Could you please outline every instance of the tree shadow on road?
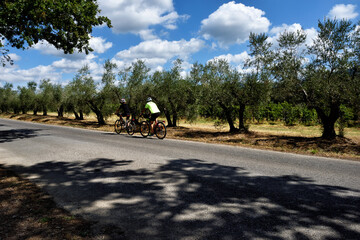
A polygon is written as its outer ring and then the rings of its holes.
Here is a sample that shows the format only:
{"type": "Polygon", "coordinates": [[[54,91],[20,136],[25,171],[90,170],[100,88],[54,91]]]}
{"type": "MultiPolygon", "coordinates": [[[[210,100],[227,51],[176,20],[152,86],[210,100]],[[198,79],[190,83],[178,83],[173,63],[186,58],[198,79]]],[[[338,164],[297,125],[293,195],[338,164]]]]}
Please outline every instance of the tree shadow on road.
{"type": "Polygon", "coordinates": [[[14,129],[12,130],[1,130],[0,133],[0,143],[9,142],[11,142],[15,140],[29,138],[37,137],[38,136],[37,132],[41,131],[41,129],[14,129]]]}
{"type": "Polygon", "coordinates": [[[34,180],[39,183],[60,203],[67,209],[84,216],[104,222],[116,222],[124,229],[130,239],[290,239],[360,239],[360,195],[358,191],[341,187],[318,184],[311,179],[294,175],[274,176],[253,176],[243,168],[233,167],[192,159],[182,159],[168,160],[166,164],[160,164],[153,169],[142,168],[129,170],[136,161],[107,159],[91,159],[87,162],[44,162],[31,167],[11,166],[16,170],[26,175],[35,176],[34,180]]]}

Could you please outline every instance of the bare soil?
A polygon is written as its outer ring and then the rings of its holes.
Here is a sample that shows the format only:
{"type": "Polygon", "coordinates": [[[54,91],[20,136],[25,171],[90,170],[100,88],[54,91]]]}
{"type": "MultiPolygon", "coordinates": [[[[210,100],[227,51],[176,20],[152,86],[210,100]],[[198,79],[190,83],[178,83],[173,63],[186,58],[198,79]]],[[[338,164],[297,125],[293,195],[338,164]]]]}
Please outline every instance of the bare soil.
{"type": "MultiPolygon", "coordinates": [[[[123,231],[115,226],[100,226],[93,222],[88,221],[78,216],[74,216],[57,206],[51,197],[34,184],[27,180],[6,169],[0,163],[0,240],[7,239],[109,239],[126,239],[123,231]]],[[[233,133],[209,128],[193,127],[168,128],[167,138],[188,140],[219,144],[225,144],[280,151],[339,158],[360,161],[360,137],[351,138],[337,138],[333,140],[325,140],[318,137],[302,137],[272,134],[259,132],[233,133]]],[[[92,129],[113,132],[113,120],[106,125],[100,127],[94,119],[78,121],[71,118],[59,118],[55,116],[13,115],[2,115],[0,117],[28,121],[92,129]]]]}
{"type": "Polygon", "coordinates": [[[0,163],[0,240],[21,240],[25,239],[30,240],[60,239],[83,240],[108,239],[126,239],[122,230],[115,226],[103,225],[99,225],[95,222],[88,221],[78,216],[74,216],[65,210],[57,206],[52,197],[38,187],[33,183],[19,176],[13,172],[4,168],[0,163]]]}

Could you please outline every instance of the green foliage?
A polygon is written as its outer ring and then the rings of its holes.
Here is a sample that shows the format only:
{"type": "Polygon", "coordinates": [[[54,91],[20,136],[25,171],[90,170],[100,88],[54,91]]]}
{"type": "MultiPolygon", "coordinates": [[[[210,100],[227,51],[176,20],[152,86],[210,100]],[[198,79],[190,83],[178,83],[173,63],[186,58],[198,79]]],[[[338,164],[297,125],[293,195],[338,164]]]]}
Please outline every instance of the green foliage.
{"type": "Polygon", "coordinates": [[[301,108],[301,115],[300,122],[306,126],[311,126],[316,124],[318,118],[315,110],[313,109],[308,109],[307,107],[303,106],[301,108]]]}
{"type": "Polygon", "coordinates": [[[20,102],[18,99],[17,92],[12,89],[13,87],[13,85],[8,83],[6,83],[3,88],[0,88],[0,111],[3,113],[10,113],[10,111],[14,111],[12,112],[17,113],[20,109],[20,102]]]}
{"type": "Polygon", "coordinates": [[[39,99],[42,111],[43,111],[43,115],[46,116],[49,109],[52,110],[54,110],[56,105],[54,99],[54,88],[49,79],[45,80],[41,80],[40,84],[40,88],[39,99]]]}
{"type": "Polygon", "coordinates": [[[251,119],[255,120],[259,123],[263,121],[273,122],[282,121],[287,126],[292,126],[298,123],[301,123],[308,126],[317,124],[317,116],[316,111],[312,109],[308,109],[305,105],[296,105],[286,102],[278,103],[270,102],[266,104],[262,104],[256,107],[252,106],[248,106],[246,109],[246,119],[252,120],[251,119]]]}
{"type": "Polygon", "coordinates": [[[170,71],[159,71],[154,73],[150,79],[150,83],[152,87],[151,95],[156,99],[156,101],[165,114],[169,126],[177,126],[178,118],[185,118],[190,119],[196,117],[196,108],[194,105],[196,102],[196,97],[194,94],[195,88],[195,84],[189,78],[183,79],[181,75],[181,68],[182,60],[178,59],[174,61],[173,66],[170,71]]]}
{"type": "Polygon", "coordinates": [[[306,67],[306,76],[303,83],[306,93],[307,101],[308,105],[316,110],[321,120],[324,129],[323,138],[334,138],[336,134],[333,126],[340,116],[340,106],[343,104],[350,104],[356,96],[356,89],[360,84],[360,78],[354,77],[351,70],[354,65],[353,59],[356,58],[356,51],[354,51],[354,43],[353,39],[360,36],[358,32],[354,31],[355,27],[350,21],[344,20],[335,20],[326,19],[322,22],[318,21],[319,33],[313,45],[309,47],[309,53],[314,56],[314,60],[306,67]]]}
{"type": "MultiPolygon", "coordinates": [[[[237,84],[239,75],[237,73],[234,69],[230,67],[229,63],[225,60],[221,59],[217,59],[209,62],[206,65],[198,64],[195,67],[197,68],[192,71],[197,80],[197,84],[201,85],[199,94],[200,102],[206,108],[217,110],[215,109],[221,109],[220,115],[213,115],[212,117],[226,120],[229,126],[231,132],[238,130],[234,127],[234,122],[236,118],[236,106],[237,102],[233,95],[233,91],[237,84]]],[[[212,114],[218,113],[213,111],[212,114]]]]}
{"type": "Polygon", "coordinates": [[[65,98],[66,108],[67,112],[73,112],[79,120],[83,120],[83,114],[89,113],[90,110],[87,104],[87,100],[92,98],[95,93],[96,89],[95,83],[93,79],[90,75],[89,67],[84,65],[78,72],[74,78],[65,88],[65,98]],[[79,113],[79,116],[76,115],[78,113],[79,113]]]}
{"type": "Polygon", "coordinates": [[[120,82],[120,86],[122,97],[126,99],[133,113],[139,113],[145,105],[146,98],[151,95],[151,91],[148,83],[149,79],[149,74],[150,68],[147,67],[144,61],[140,60],[134,62],[130,67],[120,70],[119,74],[120,82]]]}
{"type": "Polygon", "coordinates": [[[339,119],[337,123],[339,130],[339,136],[344,137],[345,133],[345,128],[349,126],[348,125],[349,121],[353,119],[354,118],[354,114],[351,108],[349,108],[343,105],[341,105],[340,108],[340,115],[339,119]]]}
{"type": "MultiPolygon", "coordinates": [[[[106,23],[108,27],[112,27],[109,19],[103,16],[99,16],[100,11],[96,0],[79,0],[75,1],[65,0],[61,1],[45,0],[17,1],[19,0],[7,0],[5,1],[0,1],[0,35],[3,41],[6,39],[7,44],[18,49],[24,49],[28,46],[30,47],[41,40],[45,40],[54,46],[58,49],[62,49],[66,53],[73,53],[75,49],[86,52],[93,51],[89,46],[90,35],[94,26],[98,26],[106,23]]],[[[2,63],[9,59],[4,48],[0,40],[0,49],[3,56],[6,56],[5,61],[2,57],[2,63]]]]}

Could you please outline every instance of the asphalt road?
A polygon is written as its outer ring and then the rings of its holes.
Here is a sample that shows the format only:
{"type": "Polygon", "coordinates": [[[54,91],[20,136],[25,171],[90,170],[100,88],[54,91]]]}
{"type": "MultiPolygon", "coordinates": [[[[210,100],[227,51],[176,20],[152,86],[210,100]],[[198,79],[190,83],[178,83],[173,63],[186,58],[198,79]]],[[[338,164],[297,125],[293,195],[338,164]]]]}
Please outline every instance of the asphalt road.
{"type": "Polygon", "coordinates": [[[114,224],[122,228],[129,239],[225,239],[360,239],[360,166],[359,162],[282,153],[227,146],[198,143],[166,139],[143,138],[138,134],[131,136],[63,127],[0,119],[0,164],[9,167],[26,176],[40,185],[63,207],[71,212],[105,224],[114,224]]]}

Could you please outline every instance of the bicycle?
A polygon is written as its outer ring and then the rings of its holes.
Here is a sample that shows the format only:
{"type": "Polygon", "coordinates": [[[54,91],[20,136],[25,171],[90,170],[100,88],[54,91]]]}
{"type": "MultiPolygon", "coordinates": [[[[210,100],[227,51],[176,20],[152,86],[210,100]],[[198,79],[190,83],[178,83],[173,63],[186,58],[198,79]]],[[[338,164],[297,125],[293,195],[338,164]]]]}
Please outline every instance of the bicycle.
{"type": "Polygon", "coordinates": [[[117,134],[120,134],[123,130],[127,129],[128,124],[127,121],[124,120],[121,114],[118,114],[119,118],[119,119],[116,120],[114,124],[114,129],[117,134]]]}
{"type": "Polygon", "coordinates": [[[129,121],[126,129],[128,134],[131,135],[133,135],[137,129],[140,129],[140,122],[135,118],[137,117],[133,116],[130,121],[129,121]]]}
{"type": "MultiPolygon", "coordinates": [[[[159,139],[163,139],[166,137],[167,131],[166,126],[164,121],[160,120],[156,120],[154,126],[154,133],[159,139]]],[[[149,116],[143,116],[147,119],[146,120],[141,122],[140,125],[140,131],[141,135],[145,138],[148,136],[149,136],[151,128],[149,116]]]]}

